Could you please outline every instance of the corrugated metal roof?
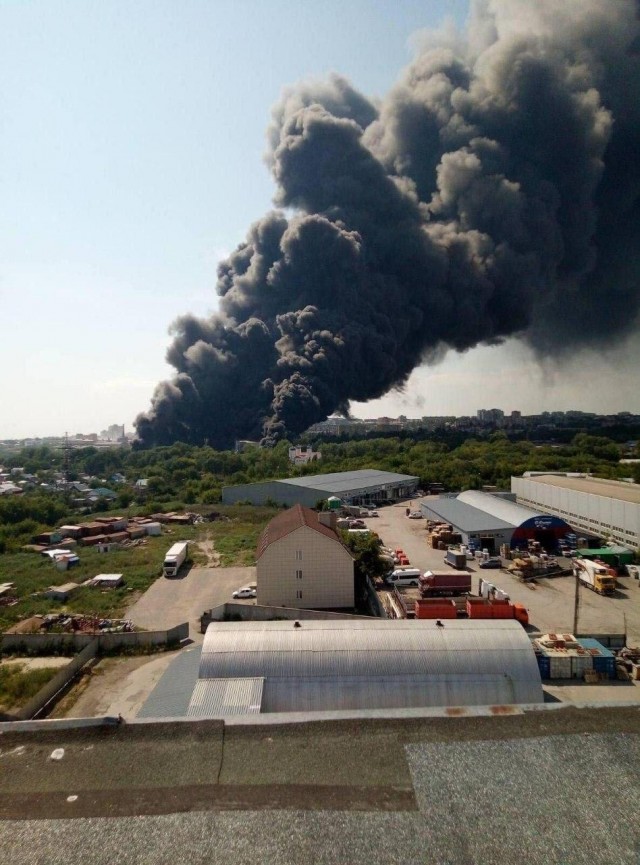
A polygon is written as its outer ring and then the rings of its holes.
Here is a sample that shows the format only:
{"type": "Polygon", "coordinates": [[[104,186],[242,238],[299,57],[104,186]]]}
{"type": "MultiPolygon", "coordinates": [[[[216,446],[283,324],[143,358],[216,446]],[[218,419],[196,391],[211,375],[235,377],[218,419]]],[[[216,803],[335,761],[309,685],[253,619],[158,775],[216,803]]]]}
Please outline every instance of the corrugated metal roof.
{"type": "Polygon", "coordinates": [[[431,512],[440,519],[465,532],[479,533],[486,531],[514,530],[513,524],[489,514],[485,511],[464,502],[454,497],[441,497],[435,498],[431,497],[422,503],[421,507],[424,512],[431,512]]]}
{"type": "Polygon", "coordinates": [[[447,621],[443,629],[431,621],[394,621],[378,619],[348,620],[303,620],[296,628],[293,622],[225,622],[212,624],[207,631],[203,645],[199,677],[212,679],[265,678],[263,705],[270,711],[280,711],[280,706],[315,701],[325,709],[350,707],[349,681],[358,689],[359,708],[382,708],[387,706],[450,705],[455,693],[455,705],[484,705],[494,703],[499,692],[501,702],[518,703],[539,702],[542,698],[539,672],[532,646],[521,626],[514,621],[447,621]],[[437,702],[449,693],[446,703],[437,702]],[[360,683],[368,682],[368,688],[361,687],[360,683]]]}
{"type": "Polygon", "coordinates": [[[323,474],[277,480],[276,483],[317,489],[332,493],[349,491],[353,489],[363,489],[369,487],[376,487],[398,483],[418,482],[419,477],[383,471],[367,469],[344,472],[323,474]]]}
{"type": "Polygon", "coordinates": [[[238,678],[236,679],[200,679],[196,683],[187,712],[187,717],[211,718],[258,713],[261,709],[264,678],[238,678]]]}
{"type": "Polygon", "coordinates": [[[186,715],[193,692],[194,684],[197,680],[197,676],[201,652],[201,646],[195,646],[181,651],[171,662],[138,713],[137,717],[144,718],[179,717],[186,715]]]}
{"type": "Polygon", "coordinates": [[[520,526],[528,520],[540,517],[549,517],[546,515],[503,498],[497,497],[485,492],[470,490],[459,494],[458,500],[472,506],[508,523],[515,528],[520,526]]]}
{"type": "Polygon", "coordinates": [[[420,676],[394,676],[372,679],[368,677],[344,677],[340,679],[268,679],[263,693],[262,712],[298,712],[359,709],[367,708],[390,709],[429,707],[515,704],[527,701],[528,694],[507,675],[471,675],[449,676],[428,675],[420,676]]]}

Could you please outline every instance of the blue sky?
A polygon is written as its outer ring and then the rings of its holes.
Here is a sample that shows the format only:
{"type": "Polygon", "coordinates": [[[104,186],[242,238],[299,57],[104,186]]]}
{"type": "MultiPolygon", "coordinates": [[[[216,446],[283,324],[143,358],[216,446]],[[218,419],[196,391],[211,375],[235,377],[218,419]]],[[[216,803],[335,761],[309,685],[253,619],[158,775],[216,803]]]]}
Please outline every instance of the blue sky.
{"type": "MultiPolygon", "coordinates": [[[[0,0],[0,366],[0,438],[97,431],[114,422],[131,424],[137,412],[146,409],[155,383],[173,372],[164,360],[171,321],[188,311],[202,316],[216,309],[215,266],[244,237],[249,224],[270,208],[273,185],[262,160],[270,109],[285,85],[339,71],[370,97],[385,94],[412,57],[412,33],[440,24],[447,15],[462,23],[467,9],[466,0],[376,2],[372,0],[312,3],[289,0],[46,0],[35,2],[0,0]]],[[[583,371],[549,379],[520,348],[479,350],[415,374],[405,392],[353,410],[357,415],[470,413],[489,405],[533,411],[545,408],[594,408],[574,387],[583,371]]],[[[640,409],[633,376],[627,378],[612,366],[619,387],[601,393],[608,410],[640,409]]]]}

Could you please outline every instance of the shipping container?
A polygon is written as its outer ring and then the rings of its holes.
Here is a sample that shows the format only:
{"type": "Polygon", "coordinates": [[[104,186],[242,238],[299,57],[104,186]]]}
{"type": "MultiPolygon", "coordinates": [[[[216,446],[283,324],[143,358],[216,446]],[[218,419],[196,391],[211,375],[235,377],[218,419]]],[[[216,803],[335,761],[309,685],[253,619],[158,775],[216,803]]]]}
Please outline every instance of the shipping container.
{"type": "Polygon", "coordinates": [[[415,601],[415,617],[419,619],[453,619],[457,618],[457,610],[455,602],[449,599],[421,599],[415,601]]]}
{"type": "Polygon", "coordinates": [[[550,658],[544,655],[540,654],[536,654],[536,658],[537,660],[540,673],[542,679],[550,679],[550,658]]]}

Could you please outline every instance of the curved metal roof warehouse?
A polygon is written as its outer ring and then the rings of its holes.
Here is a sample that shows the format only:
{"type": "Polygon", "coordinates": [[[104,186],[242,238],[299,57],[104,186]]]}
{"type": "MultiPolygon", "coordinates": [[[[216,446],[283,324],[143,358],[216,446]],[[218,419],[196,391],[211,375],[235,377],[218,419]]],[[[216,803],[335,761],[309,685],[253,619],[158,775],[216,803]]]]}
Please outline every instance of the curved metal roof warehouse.
{"type": "Polygon", "coordinates": [[[233,704],[233,713],[259,712],[307,712],[352,709],[372,709],[542,703],[543,695],[538,667],[530,640],[518,622],[446,620],[440,628],[431,620],[409,621],[373,619],[321,620],[212,623],[204,639],[198,681],[190,709],[190,716],[216,716],[233,704]]]}
{"type": "Polygon", "coordinates": [[[536,511],[503,497],[480,491],[470,490],[454,496],[441,496],[434,500],[428,499],[421,504],[422,513],[446,521],[464,535],[465,544],[480,538],[484,544],[488,542],[487,534],[492,535],[497,541],[507,543],[512,547],[526,547],[529,540],[539,540],[547,551],[555,551],[559,539],[572,532],[572,527],[559,516],[536,511]]]}

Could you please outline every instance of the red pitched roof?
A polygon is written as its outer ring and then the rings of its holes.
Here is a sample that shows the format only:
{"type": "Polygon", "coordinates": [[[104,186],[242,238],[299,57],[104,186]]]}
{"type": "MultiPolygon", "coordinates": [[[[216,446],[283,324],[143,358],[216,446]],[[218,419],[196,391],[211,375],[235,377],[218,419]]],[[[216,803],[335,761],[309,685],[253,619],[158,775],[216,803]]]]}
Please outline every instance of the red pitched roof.
{"type": "Polygon", "coordinates": [[[302,526],[310,528],[344,546],[336,532],[329,527],[319,522],[318,513],[297,503],[295,506],[275,516],[269,523],[263,532],[258,542],[256,559],[259,559],[269,545],[281,539],[302,526]]]}

